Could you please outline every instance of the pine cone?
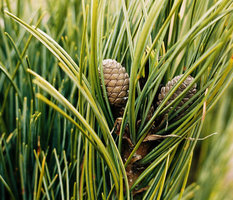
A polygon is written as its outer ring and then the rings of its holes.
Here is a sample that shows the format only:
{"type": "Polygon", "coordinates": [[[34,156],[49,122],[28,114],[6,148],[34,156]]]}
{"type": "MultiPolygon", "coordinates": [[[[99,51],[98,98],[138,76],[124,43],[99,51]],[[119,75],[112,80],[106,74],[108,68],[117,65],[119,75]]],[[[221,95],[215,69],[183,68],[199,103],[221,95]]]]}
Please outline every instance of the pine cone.
{"type": "Polygon", "coordinates": [[[121,66],[121,64],[111,59],[107,59],[102,61],[103,67],[104,81],[107,91],[108,99],[111,105],[113,105],[117,107],[124,107],[128,98],[129,80],[129,76],[124,67],[121,66]]]}
{"type": "MultiPolygon", "coordinates": [[[[161,104],[161,103],[165,97],[169,92],[172,88],[179,80],[183,75],[183,74],[180,75],[175,77],[170,81],[167,83],[165,87],[162,87],[160,92],[158,96],[158,98],[157,105],[161,104]]],[[[174,100],[184,91],[186,87],[188,87],[194,79],[192,76],[188,76],[185,80],[174,93],[171,97],[166,103],[165,106],[166,106],[172,102],[174,100]]],[[[175,111],[176,111],[192,97],[196,92],[196,84],[194,84],[189,91],[188,91],[180,102],[174,110],[175,111]]],[[[169,112],[172,108],[173,107],[169,108],[167,112],[169,112]]],[[[187,109],[187,108],[188,107],[184,108],[187,109]]]]}

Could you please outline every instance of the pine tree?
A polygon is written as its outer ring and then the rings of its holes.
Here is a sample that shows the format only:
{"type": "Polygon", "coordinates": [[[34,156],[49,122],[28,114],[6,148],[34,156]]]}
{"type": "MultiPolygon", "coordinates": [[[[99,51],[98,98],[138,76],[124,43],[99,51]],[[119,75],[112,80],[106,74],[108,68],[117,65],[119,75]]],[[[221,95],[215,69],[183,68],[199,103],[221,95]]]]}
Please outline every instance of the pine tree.
{"type": "MultiPolygon", "coordinates": [[[[45,0],[40,6],[32,0],[15,2],[6,0],[1,2],[0,23],[0,191],[0,199],[178,199],[201,199],[221,198],[226,199],[231,190],[227,188],[223,196],[216,186],[215,193],[211,193],[210,187],[204,188],[212,176],[204,177],[206,170],[213,162],[217,152],[222,156],[220,160],[223,165],[226,161],[224,144],[229,140],[220,138],[216,141],[222,141],[221,148],[216,149],[212,143],[214,136],[208,136],[211,129],[204,131],[212,122],[205,120],[208,111],[216,109],[216,104],[233,80],[233,38],[233,0],[204,1],[200,0],[128,0],[124,1],[88,0],[65,1],[45,0]],[[111,71],[111,79],[107,76],[106,67],[112,60],[116,71],[111,71]],[[110,86],[108,80],[113,82],[110,86]]],[[[231,138],[226,129],[232,121],[231,113],[227,114],[223,131],[225,138],[231,138]]],[[[231,108],[231,103],[221,103],[223,109],[231,108]]],[[[219,183],[223,180],[216,176],[219,183]]],[[[218,117],[216,123],[223,120],[218,117]]],[[[226,99],[231,99],[229,93],[226,99]]]]}

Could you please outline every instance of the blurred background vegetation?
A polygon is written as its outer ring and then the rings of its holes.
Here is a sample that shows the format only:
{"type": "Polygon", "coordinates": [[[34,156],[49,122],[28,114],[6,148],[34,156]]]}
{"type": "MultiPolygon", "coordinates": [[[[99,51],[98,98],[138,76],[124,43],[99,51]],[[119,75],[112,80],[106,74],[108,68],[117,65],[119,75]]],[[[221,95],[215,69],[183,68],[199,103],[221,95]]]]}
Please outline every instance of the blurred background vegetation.
{"type": "MultiPolygon", "coordinates": [[[[112,116],[105,98],[98,95],[98,88],[91,88],[95,79],[90,78],[96,60],[100,61],[105,58],[112,58],[124,64],[129,73],[133,62],[133,53],[137,51],[134,42],[138,40],[140,31],[145,21],[150,18],[149,12],[155,1],[95,1],[43,0],[39,1],[25,0],[1,0],[0,25],[0,174],[0,199],[117,199],[122,196],[124,183],[119,181],[119,195],[117,192],[115,180],[103,155],[107,155],[108,148],[95,146],[98,140],[93,142],[94,134],[88,140],[80,134],[84,129],[83,134],[88,130],[79,118],[70,112],[68,107],[59,104],[59,100],[51,90],[47,91],[42,87],[37,87],[33,82],[34,77],[28,73],[28,69],[33,70],[46,80],[62,94],[79,112],[101,140],[113,148],[109,154],[114,161],[117,170],[121,169],[122,165],[118,160],[112,143],[105,139],[105,135],[101,133],[102,127],[96,122],[94,113],[102,113],[103,128],[107,123],[108,131],[112,129],[115,120],[112,116]],[[66,59],[74,66],[70,58],[77,64],[84,77],[83,81],[87,85],[87,89],[100,103],[96,105],[96,110],[91,98],[87,101],[85,95],[80,93],[70,76],[61,66],[61,60],[55,55],[53,47],[62,52],[66,59]],[[28,30],[35,26],[48,35],[38,36],[40,32],[35,32],[36,38],[28,30]],[[9,17],[11,12],[31,26],[26,30],[23,23],[9,17]],[[35,96],[37,92],[49,99],[46,104],[35,96]],[[78,123],[70,122],[70,118],[64,117],[65,113],[73,118],[78,123]],[[59,115],[59,109],[63,109],[64,113],[59,115]],[[97,96],[93,95],[93,91],[97,91],[97,96]],[[93,26],[102,27],[94,30],[93,26]],[[94,56],[93,49],[98,53],[94,56]],[[49,48],[46,44],[53,44],[49,48]],[[58,46],[64,49],[67,55],[58,46]],[[53,98],[48,94],[54,94],[53,98]]],[[[232,72],[230,68],[225,82],[221,79],[225,74],[224,68],[215,79],[222,81],[222,88],[216,83],[216,96],[217,103],[211,101],[212,110],[206,114],[205,120],[200,133],[200,138],[204,138],[213,133],[219,133],[198,142],[193,153],[188,154],[184,161],[185,170],[174,175],[169,173],[169,181],[163,182],[171,162],[168,155],[154,170],[158,170],[159,178],[152,179],[157,173],[148,174],[148,182],[151,186],[143,199],[164,199],[227,200],[233,199],[233,165],[232,161],[233,141],[233,95],[232,72]],[[174,194],[169,193],[168,184],[174,185],[174,194]],[[193,158],[190,170],[186,170],[191,156],[193,158]],[[160,194],[164,186],[163,196],[160,194]],[[152,193],[157,189],[157,195],[152,193]]],[[[189,35],[194,41],[184,38],[187,42],[185,48],[180,50],[177,57],[170,61],[171,67],[166,70],[160,80],[164,84],[177,74],[190,70],[193,65],[208,49],[218,38],[223,38],[217,45],[226,40],[218,55],[222,66],[228,66],[228,62],[232,57],[232,33],[224,38],[224,34],[232,30],[232,1],[208,1],[194,0],[180,1],[170,0],[158,1],[164,5],[151,31],[147,46],[151,47],[154,39],[175,5],[178,5],[170,24],[161,35],[165,38],[163,42],[158,39],[160,45],[158,49],[153,48],[149,55],[150,66],[160,63],[153,55],[170,56],[169,52],[180,40],[205,13],[215,4],[224,6],[214,18],[206,23],[207,28],[203,25],[202,30],[194,35],[189,35]],[[187,69],[182,69],[187,63],[187,69]]],[[[210,87],[219,69],[209,67],[206,71],[213,70],[211,75],[202,74],[202,78],[197,80],[199,89],[210,87]],[[209,83],[205,85],[206,77],[214,77],[209,83]]],[[[169,60],[165,58],[161,63],[156,73],[163,73],[161,66],[169,60]]],[[[196,76],[204,64],[191,73],[196,76]]],[[[179,157],[172,162],[179,169],[179,157]]],[[[122,180],[125,172],[121,172],[117,180],[122,180]]],[[[203,93],[201,98],[196,100],[195,107],[204,97],[203,93]]],[[[192,137],[197,139],[199,135],[193,131],[192,137]]],[[[162,127],[161,134],[167,133],[166,128],[162,127]]],[[[187,142],[183,142],[181,148],[175,151],[181,151],[187,142]]],[[[197,125],[196,129],[202,127],[197,119],[197,125]]],[[[169,154],[172,159],[179,155],[169,154]]],[[[196,112],[201,113],[202,109],[198,108],[196,112]]],[[[152,98],[156,91],[149,94],[152,98]]],[[[160,83],[155,81],[157,89],[160,83]]],[[[146,57],[144,48],[142,54],[146,57]]],[[[129,119],[131,125],[134,119],[129,119]]],[[[119,138],[114,138],[117,144],[119,138]]],[[[213,65],[219,63],[215,60],[213,65]]],[[[37,85],[42,81],[38,79],[37,85]]],[[[139,136],[134,140],[139,141],[139,136]]]]}

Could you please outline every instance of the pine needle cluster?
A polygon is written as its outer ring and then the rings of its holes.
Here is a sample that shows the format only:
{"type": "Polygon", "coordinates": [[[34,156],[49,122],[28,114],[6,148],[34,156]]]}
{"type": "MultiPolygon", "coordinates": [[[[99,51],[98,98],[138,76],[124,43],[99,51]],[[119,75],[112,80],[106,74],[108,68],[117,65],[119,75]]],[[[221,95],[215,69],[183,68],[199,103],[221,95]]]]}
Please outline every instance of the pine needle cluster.
{"type": "MultiPolygon", "coordinates": [[[[204,127],[209,127],[204,123],[206,114],[214,107],[232,81],[233,75],[233,0],[118,0],[114,1],[98,0],[77,0],[71,1],[45,0],[37,5],[34,0],[20,1],[1,0],[0,5],[0,168],[0,199],[124,199],[161,199],[166,200],[175,199],[211,199],[211,195],[207,198],[199,191],[205,191],[206,179],[202,179],[211,162],[201,165],[205,161],[199,160],[200,168],[192,182],[188,179],[192,173],[192,163],[196,161],[195,149],[204,127]],[[104,79],[102,60],[113,59],[121,64],[129,75],[129,86],[127,101],[119,119],[109,101],[104,79]],[[161,88],[174,78],[183,74],[157,104],[161,88]],[[193,77],[191,82],[178,93],[177,91],[189,76],[193,77]],[[195,92],[183,101],[186,96],[195,85],[195,92]]],[[[202,148],[202,158],[210,161],[217,154],[207,156],[202,148]]],[[[230,121],[232,117],[230,113],[226,117],[230,121]]]]}

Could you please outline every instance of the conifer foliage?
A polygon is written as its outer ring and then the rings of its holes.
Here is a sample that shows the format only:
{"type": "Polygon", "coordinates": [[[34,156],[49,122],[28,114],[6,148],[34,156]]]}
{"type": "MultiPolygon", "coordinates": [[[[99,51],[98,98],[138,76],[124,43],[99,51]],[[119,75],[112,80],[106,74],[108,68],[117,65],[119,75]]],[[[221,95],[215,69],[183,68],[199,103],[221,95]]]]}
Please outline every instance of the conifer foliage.
{"type": "MultiPolygon", "coordinates": [[[[233,0],[117,0],[113,1],[101,0],[46,0],[38,2],[33,0],[21,1],[1,0],[0,5],[0,178],[0,199],[159,199],[188,199],[205,197],[203,193],[205,180],[198,178],[199,170],[193,170],[192,165],[201,167],[198,163],[195,148],[199,142],[207,113],[212,109],[230,84],[233,78],[233,0]]],[[[211,165],[209,161],[205,166],[211,165]]]]}

